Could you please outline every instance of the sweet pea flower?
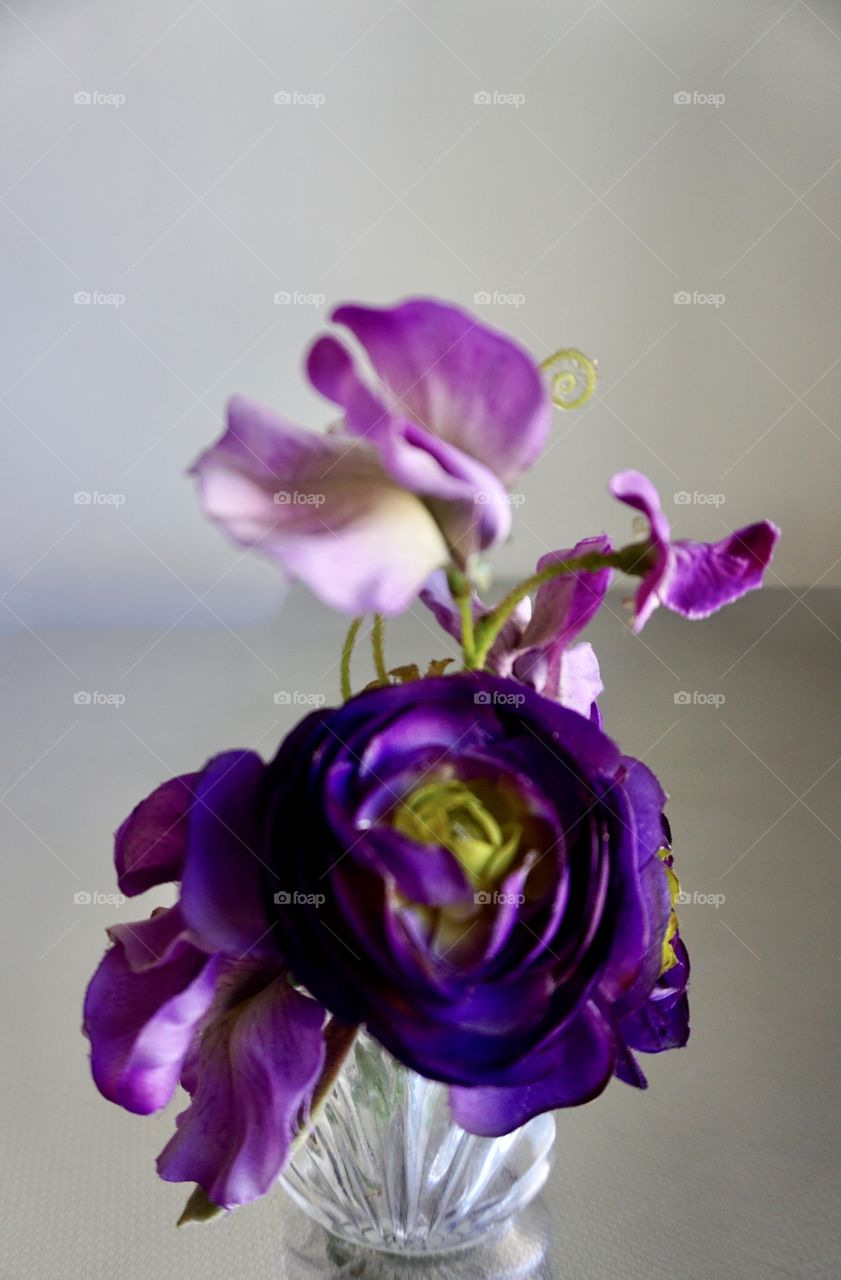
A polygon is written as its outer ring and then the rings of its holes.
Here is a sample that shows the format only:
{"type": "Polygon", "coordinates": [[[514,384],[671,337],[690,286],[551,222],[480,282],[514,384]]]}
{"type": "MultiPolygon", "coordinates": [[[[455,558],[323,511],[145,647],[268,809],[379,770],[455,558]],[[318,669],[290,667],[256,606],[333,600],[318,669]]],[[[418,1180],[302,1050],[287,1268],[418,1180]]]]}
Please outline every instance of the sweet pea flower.
{"type": "Polygon", "coordinates": [[[115,835],[115,860],[120,890],[129,897],[169,881],[182,882],[179,903],[142,921],[114,926],[108,932],[112,943],[87,989],[83,1027],[91,1043],[91,1068],[96,1085],[106,1098],[137,1114],[149,1114],[167,1105],[180,1083],[193,1097],[157,1164],[163,1180],[198,1182],[214,1204],[228,1209],[268,1192],[286,1161],[299,1113],[308,1107],[325,1064],[324,1008],[290,984],[287,969],[271,938],[271,921],[256,890],[264,869],[258,837],[257,793],[265,768],[255,753],[232,751],[215,757],[201,771],[166,781],[134,810],[115,835]]]}
{"type": "Polygon", "coordinates": [[[647,477],[632,469],[615,474],[610,483],[612,495],[642,513],[650,523],[649,541],[641,547],[637,566],[629,564],[629,571],[643,571],[636,596],[634,630],[639,632],[659,603],[690,619],[704,618],[761,585],[763,573],[771,560],[780,529],[767,520],[744,527],[715,543],[671,539],[669,522],[664,515],[656,489],[647,477]]]}
{"type": "Polygon", "coordinates": [[[311,384],[342,410],[342,421],[326,435],[309,434],[242,396],[230,401],[226,433],[194,463],[202,507],[234,540],[270,555],[289,576],[300,578],[327,604],[346,612],[395,614],[408,607],[433,569],[449,561],[466,568],[476,553],[505,539],[512,519],[507,490],[538,457],[548,430],[550,407],[538,366],[519,345],[455,307],[417,298],[389,308],[342,305],[332,316],[362,347],[375,377],[365,378],[347,347],[330,334],[317,340],[307,359],[311,384]]]}
{"type": "MultiPolygon", "coordinates": [[[[519,680],[562,705],[589,717],[603,688],[597,656],[588,642],[573,643],[601,606],[613,576],[610,567],[592,571],[579,571],[552,579],[540,585],[533,600],[526,596],[506,621],[488,653],[487,668],[497,674],[519,680]]],[[[461,621],[444,573],[436,570],[419,596],[431,610],[442,627],[457,640],[461,638],[461,621]]],[[[581,540],[574,548],[547,553],[537,563],[538,573],[554,563],[571,560],[593,553],[608,554],[612,547],[604,535],[581,540]]],[[[473,619],[479,621],[491,612],[475,594],[473,598],[473,619]]]]}

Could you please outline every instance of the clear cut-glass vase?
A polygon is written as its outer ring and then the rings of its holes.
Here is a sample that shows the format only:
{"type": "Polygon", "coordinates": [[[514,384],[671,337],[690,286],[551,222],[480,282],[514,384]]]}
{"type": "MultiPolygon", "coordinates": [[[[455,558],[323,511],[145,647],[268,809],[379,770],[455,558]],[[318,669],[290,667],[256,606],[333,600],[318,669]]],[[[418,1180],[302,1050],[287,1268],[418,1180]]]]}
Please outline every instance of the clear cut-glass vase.
{"type": "Polygon", "coordinates": [[[451,1119],[446,1085],[428,1080],[403,1067],[369,1035],[360,1033],[307,1139],[297,1148],[280,1181],[297,1205],[329,1231],[347,1242],[389,1252],[418,1255],[444,1252],[479,1243],[495,1233],[539,1192],[549,1172],[556,1125],[551,1115],[541,1115],[505,1137],[485,1138],[466,1133],[451,1119]]]}

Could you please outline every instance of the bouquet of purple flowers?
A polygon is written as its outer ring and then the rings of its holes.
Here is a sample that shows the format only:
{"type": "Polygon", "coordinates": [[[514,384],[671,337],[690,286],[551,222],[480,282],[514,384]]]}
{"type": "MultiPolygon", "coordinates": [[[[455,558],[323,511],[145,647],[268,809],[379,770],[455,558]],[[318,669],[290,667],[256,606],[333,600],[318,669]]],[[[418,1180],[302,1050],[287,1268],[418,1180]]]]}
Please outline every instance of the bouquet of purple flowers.
{"type": "Polygon", "coordinates": [[[138,1114],[159,1110],[181,1084],[191,1098],[157,1164],[161,1178],[198,1184],[185,1215],[197,1218],[253,1200],[270,1190],[330,1089],[359,1028],[364,1027],[400,1064],[446,1085],[455,1122],[474,1135],[505,1135],[540,1113],[593,1100],[614,1076],[638,1089],[647,1086],[637,1055],[679,1047],[688,1041],[688,961],[674,908],[678,890],[662,786],[646,765],[624,754],[601,725],[599,662],[580,634],[601,606],[616,572],[637,578],[633,627],[642,628],[658,605],[700,619],[759,585],[779,531],[763,520],[712,544],[673,539],[652,483],[633,470],[614,475],[610,491],[647,520],[645,538],[617,549],[601,534],[542,557],[532,575],[491,606],[477,596],[479,558],[509,534],[513,487],[546,443],[552,400],[570,408],[591,390],[593,367],[574,350],[538,366],[519,346],[452,305],[412,299],[393,308],[341,307],[333,314],[368,358],[364,366],[336,336],[319,337],[308,357],[309,378],[341,414],[327,434],[309,433],[242,397],[231,401],[226,432],[193,466],[204,511],[238,542],[262,551],[329,605],[354,617],[342,655],[342,704],[314,711],[295,727],[268,764],[252,751],[230,750],[163,784],[135,808],[116,833],[115,860],[120,890],[129,897],[166,882],[180,883],[178,904],[109,930],[111,944],[88,988],[84,1017],[96,1085],[105,1097],[138,1114]],[[451,660],[385,669],[382,618],[403,611],[419,597],[462,649],[463,667],[449,672],[451,660]],[[354,640],[367,613],[372,613],[376,680],[354,695],[349,676],[354,640]]]}

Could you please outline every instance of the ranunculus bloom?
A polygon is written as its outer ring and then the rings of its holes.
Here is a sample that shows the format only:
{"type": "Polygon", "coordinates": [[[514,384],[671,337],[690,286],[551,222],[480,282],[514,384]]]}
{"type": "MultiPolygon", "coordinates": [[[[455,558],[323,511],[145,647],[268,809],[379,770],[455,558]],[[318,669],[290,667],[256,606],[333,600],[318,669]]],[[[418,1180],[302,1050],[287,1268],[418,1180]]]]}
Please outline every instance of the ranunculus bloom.
{"type": "Polygon", "coordinates": [[[332,315],[363,347],[377,380],[368,384],[347,349],[332,335],[317,340],[307,364],[313,386],[342,409],[342,424],[322,437],[293,426],[269,410],[238,396],[230,404],[227,431],[195,464],[203,508],[238,542],[261,549],[333,607],[348,612],[398,613],[409,605],[432,570],[450,559],[465,566],[473,554],[504,539],[511,525],[507,490],[537,458],[547,435],[550,408],[539,370],[529,355],[510,339],[482,325],[460,309],[429,300],[411,300],[391,308],[341,307],[332,315]]]}
{"type": "MultiPolygon", "coordinates": [[[[589,642],[573,643],[601,606],[613,575],[610,568],[593,571],[573,573],[552,579],[539,586],[534,599],[524,598],[503,626],[488,655],[487,667],[497,674],[521,680],[545,696],[588,716],[603,687],[597,657],[589,642]]],[[[419,597],[435,615],[442,627],[456,639],[461,639],[461,620],[443,572],[435,571],[419,597]]],[[[594,553],[608,554],[612,548],[604,535],[581,540],[574,548],[549,552],[538,561],[537,572],[553,564],[594,553]]],[[[473,602],[474,619],[479,620],[490,612],[476,596],[473,602]]]]}
{"type": "MultiPolygon", "coordinates": [[[[635,1084],[644,1083],[632,1053],[682,1045],[688,1032],[683,985],[653,1031],[651,1005],[658,998],[671,906],[668,872],[658,853],[667,845],[662,789],[645,765],[625,757],[594,723],[512,680],[470,673],[366,691],[338,709],[315,712],[292,731],[268,771],[266,841],[282,888],[275,911],[277,941],[293,972],[310,993],[344,1022],[363,1023],[397,1058],[421,1074],[450,1083],[454,1116],[476,1134],[502,1134],[547,1109],[583,1103],[600,1092],[615,1072],[635,1084]]],[[[673,986],[687,972],[674,965],[666,975],[673,986]]]]}
{"type": "Polygon", "coordinates": [[[639,632],[659,603],[691,620],[703,618],[761,585],[763,573],[771,560],[780,529],[766,520],[741,528],[722,540],[711,544],[688,540],[671,540],[669,524],[662,510],[658,494],[650,480],[637,471],[628,470],[616,474],[609,484],[613,495],[644,514],[650,525],[649,543],[640,549],[646,567],[636,594],[634,630],[639,632]]]}
{"type": "Polygon", "coordinates": [[[294,729],[268,766],[252,752],[226,752],[197,772],[166,782],[135,810],[116,835],[119,886],[129,895],[173,879],[181,882],[180,902],[142,922],[110,929],[112,943],[90,985],[84,1007],[95,1081],[106,1098],[144,1114],[166,1105],[180,1081],[193,1099],[158,1162],[163,1179],[198,1182],[213,1202],[229,1208],[266,1192],[283,1167],[298,1118],[306,1113],[323,1068],[325,1010],[343,1027],[362,1024],[408,1067],[449,1084],[453,1113],[463,1127],[478,1134],[503,1134],[541,1111],[585,1102],[602,1091],[613,1074],[639,1087],[646,1084],[633,1051],[654,1052],[686,1042],[686,955],[674,930],[663,791],[646,766],[624,756],[594,723],[514,680],[468,673],[364,691],[338,709],[316,710],[294,729]]]}

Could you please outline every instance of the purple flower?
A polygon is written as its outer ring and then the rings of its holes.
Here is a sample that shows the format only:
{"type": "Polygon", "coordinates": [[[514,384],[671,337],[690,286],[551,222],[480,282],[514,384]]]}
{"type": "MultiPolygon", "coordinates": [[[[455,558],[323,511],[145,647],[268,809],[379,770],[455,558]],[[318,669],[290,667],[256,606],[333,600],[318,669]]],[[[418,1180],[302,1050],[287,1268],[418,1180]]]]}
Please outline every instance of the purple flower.
{"type": "Polygon", "coordinates": [[[229,752],[157,789],[117,831],[115,855],[120,888],[129,896],[169,880],[181,881],[178,905],[109,931],[112,943],[88,989],[84,1010],[94,1078],[104,1096],[141,1115],[166,1106],[180,1082],[193,1099],[157,1164],[164,1180],[197,1182],[214,1203],[228,1208],[266,1193],[282,1170],[299,1117],[306,1116],[325,1067],[325,1011],[339,1029],[363,1024],[406,1066],[449,1084],[454,1117],[470,1132],[505,1134],[540,1111],[581,1103],[599,1094],[614,1073],[638,1087],[646,1083],[633,1054],[683,1045],[687,1037],[685,953],[664,965],[665,946],[678,947],[671,924],[670,871],[658,855],[668,843],[661,787],[643,764],[625,757],[595,724],[511,679],[468,673],[366,691],[339,708],[315,711],[292,731],[269,766],[251,752],[229,752]]]}
{"type": "MultiPolygon", "coordinates": [[[[338,709],[315,712],[294,729],[269,767],[266,838],[282,888],[275,911],[277,941],[293,972],[311,994],[345,1023],[363,1023],[398,1059],[425,1076],[450,1083],[453,1112],[461,1125],[478,1134],[504,1134],[540,1111],[584,1102],[600,1093],[615,1072],[630,1080],[634,1047],[650,1052],[686,1041],[687,1027],[658,1043],[640,1030],[660,979],[671,906],[667,869],[657,853],[667,844],[662,789],[645,765],[627,758],[592,722],[510,679],[467,673],[366,691],[338,709]]],[[[683,987],[674,1000],[686,1011],[683,987]]]]}
{"type": "Polygon", "coordinates": [[[644,571],[636,596],[634,631],[640,631],[659,603],[690,619],[704,618],[760,585],[764,571],[770,562],[779,531],[773,523],[762,521],[739,529],[721,541],[710,544],[687,540],[671,540],[669,524],[662,510],[657,492],[651,482],[639,472],[628,470],[615,474],[610,483],[611,494],[646,515],[650,528],[649,541],[639,554],[644,571]]]}
{"type": "MultiPolygon", "coordinates": [[[[608,568],[589,572],[581,571],[549,580],[538,588],[533,602],[526,596],[503,626],[488,655],[487,667],[494,673],[523,681],[545,696],[587,716],[603,688],[597,658],[590,643],[572,644],[601,606],[613,575],[608,568]]],[[[441,626],[458,640],[461,635],[461,621],[443,572],[435,571],[419,597],[432,610],[441,626]]],[[[537,562],[538,572],[559,561],[567,561],[593,552],[606,554],[612,549],[606,536],[584,539],[573,548],[548,553],[537,562]]],[[[473,603],[474,620],[481,620],[490,612],[476,596],[473,603]]]]}
{"type": "Polygon", "coordinates": [[[411,300],[392,308],[340,307],[332,316],[361,344],[377,379],[372,385],[364,380],[346,347],[330,335],[316,341],[307,363],[313,386],[342,409],[342,423],[323,437],[300,430],[266,409],[238,396],[230,404],[227,431],[195,464],[203,509],[238,542],[261,549],[333,607],[348,612],[398,613],[409,605],[432,570],[449,560],[466,567],[474,554],[507,537],[511,519],[507,490],[536,459],[547,435],[550,408],[537,365],[519,346],[458,309],[428,300],[411,300]]]}
{"type": "MultiPolygon", "coordinates": [[[[510,676],[584,716],[589,716],[604,685],[592,644],[571,644],[599,610],[611,584],[612,570],[604,569],[573,573],[540,584],[533,603],[526,595],[503,626],[489,651],[487,667],[499,676],[510,676]]],[[[420,597],[449,634],[461,640],[461,619],[443,571],[433,572],[420,597]]],[[[538,573],[554,563],[596,552],[606,554],[612,549],[607,538],[585,538],[570,549],[549,553],[538,560],[538,573]]],[[[474,595],[474,619],[479,621],[491,611],[474,595]]]]}
{"type": "Polygon", "coordinates": [[[256,798],[266,767],[253,752],[229,752],[212,759],[201,772],[168,781],[137,807],[116,834],[115,858],[121,891],[130,896],[167,881],[181,880],[181,897],[176,907],[156,910],[149,919],[109,929],[112,945],[87,988],[83,1028],[91,1041],[92,1076],[104,1096],[131,1111],[146,1115],[168,1104],[180,1082],[193,1098],[157,1164],[162,1179],[197,1181],[215,1204],[228,1207],[254,1199],[271,1188],[285,1161],[299,1112],[308,1105],[324,1064],[323,1008],[289,984],[288,972],[274,944],[260,886],[267,868],[262,865],[256,798]]]}

